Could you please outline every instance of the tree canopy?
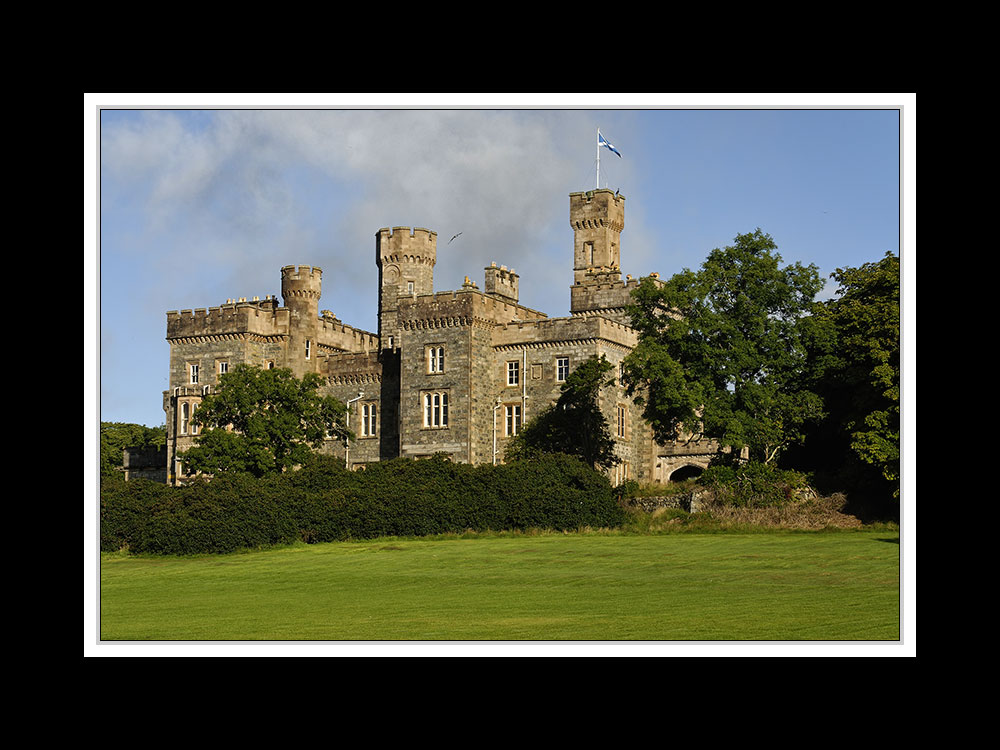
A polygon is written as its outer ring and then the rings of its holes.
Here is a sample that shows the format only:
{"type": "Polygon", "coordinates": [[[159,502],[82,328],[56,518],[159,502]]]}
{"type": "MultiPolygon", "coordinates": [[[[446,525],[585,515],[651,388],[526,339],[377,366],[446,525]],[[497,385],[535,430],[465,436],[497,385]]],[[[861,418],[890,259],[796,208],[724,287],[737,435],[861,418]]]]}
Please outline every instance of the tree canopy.
{"type": "Polygon", "coordinates": [[[898,256],[889,251],[880,261],[836,270],[832,275],[839,285],[837,296],[819,306],[816,316],[816,326],[825,326],[830,332],[813,349],[814,376],[826,403],[829,415],[824,424],[826,447],[835,441],[844,444],[857,460],[875,469],[893,488],[893,495],[898,496],[900,449],[900,265],[898,256]]]}
{"type": "Polygon", "coordinates": [[[308,373],[300,380],[288,369],[262,369],[246,365],[237,365],[221,376],[218,389],[204,398],[192,416],[192,422],[205,428],[197,438],[197,444],[181,455],[186,471],[210,474],[247,473],[258,477],[278,473],[300,465],[329,439],[345,440],[352,437],[345,424],[346,406],[334,397],[321,395],[317,392],[324,381],[318,374],[308,373]]]}
{"type": "Polygon", "coordinates": [[[731,246],[713,250],[698,272],[686,269],[662,284],[646,277],[635,291],[629,312],[640,343],[625,360],[624,378],[628,391],[644,409],[644,415],[660,443],[678,439],[685,433],[701,433],[736,452],[748,447],[751,459],[769,464],[787,446],[802,440],[806,424],[822,415],[822,401],[806,379],[806,341],[818,334],[809,319],[822,284],[816,265],[783,265],[773,238],[759,230],[737,236],[731,246]]]}
{"type": "Polygon", "coordinates": [[[603,355],[599,358],[595,355],[586,360],[568,375],[556,403],[547,407],[525,425],[508,446],[505,456],[509,461],[541,454],[562,453],[579,457],[588,465],[608,469],[619,461],[614,452],[614,441],[599,405],[600,390],[614,383],[606,376],[615,368],[603,355]]]}

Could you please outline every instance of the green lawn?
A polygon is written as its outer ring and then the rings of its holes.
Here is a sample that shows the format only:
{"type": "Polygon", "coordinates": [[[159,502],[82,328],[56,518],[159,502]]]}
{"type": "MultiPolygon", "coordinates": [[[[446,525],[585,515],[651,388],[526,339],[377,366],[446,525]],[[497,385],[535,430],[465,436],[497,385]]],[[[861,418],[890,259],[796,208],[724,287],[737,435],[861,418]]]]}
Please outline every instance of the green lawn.
{"type": "Polygon", "coordinates": [[[637,536],[585,534],[376,541],[300,546],[237,555],[163,558],[101,555],[100,630],[101,640],[158,641],[238,640],[243,641],[476,641],[481,640],[642,641],[831,641],[896,641],[900,638],[899,534],[891,531],[854,531],[837,533],[671,534],[637,536]]]}

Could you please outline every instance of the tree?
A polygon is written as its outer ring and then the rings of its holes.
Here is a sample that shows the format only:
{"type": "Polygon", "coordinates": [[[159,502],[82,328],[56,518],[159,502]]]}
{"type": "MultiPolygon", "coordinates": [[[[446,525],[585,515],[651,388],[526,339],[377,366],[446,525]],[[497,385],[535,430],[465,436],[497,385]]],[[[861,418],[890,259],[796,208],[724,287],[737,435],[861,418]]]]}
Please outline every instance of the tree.
{"type": "Polygon", "coordinates": [[[505,457],[510,461],[538,454],[562,453],[577,456],[588,465],[603,468],[610,468],[620,460],[614,454],[614,444],[607,422],[599,406],[600,389],[612,385],[614,381],[606,376],[615,367],[602,355],[599,359],[595,354],[570,373],[561,387],[561,393],[555,404],[548,406],[525,425],[508,446],[505,457]]]}
{"type": "Polygon", "coordinates": [[[345,425],[346,406],[335,398],[317,394],[323,380],[318,374],[308,373],[300,380],[288,369],[262,369],[246,365],[237,365],[221,376],[218,389],[204,398],[192,417],[192,422],[207,428],[197,438],[197,444],[181,455],[187,471],[214,474],[230,472],[248,473],[257,477],[278,473],[300,465],[329,439],[345,440],[352,437],[345,425]]]}
{"type": "Polygon", "coordinates": [[[821,427],[827,432],[825,445],[838,440],[846,445],[856,459],[875,469],[892,488],[895,498],[899,492],[900,430],[900,259],[890,251],[878,262],[864,264],[858,268],[840,268],[830,275],[839,283],[837,296],[821,305],[816,313],[817,325],[827,325],[833,332],[826,345],[813,347],[813,364],[818,387],[828,405],[829,416],[821,427]]]}
{"type": "Polygon", "coordinates": [[[120,470],[123,465],[123,452],[125,448],[145,448],[166,445],[166,430],[164,426],[154,428],[132,423],[108,422],[100,422],[100,475],[102,479],[125,478],[120,470]]]}
{"type": "Polygon", "coordinates": [[[822,402],[806,380],[806,337],[815,334],[808,317],[815,307],[814,297],[823,286],[816,266],[795,264],[782,267],[774,240],[760,230],[736,236],[734,245],[712,251],[698,272],[686,269],[661,285],[646,277],[635,291],[629,311],[640,343],[625,359],[624,378],[629,395],[634,395],[659,442],[680,439],[684,433],[702,434],[737,453],[748,447],[751,460],[770,464],[786,446],[803,440],[805,426],[822,414],[822,402]]]}

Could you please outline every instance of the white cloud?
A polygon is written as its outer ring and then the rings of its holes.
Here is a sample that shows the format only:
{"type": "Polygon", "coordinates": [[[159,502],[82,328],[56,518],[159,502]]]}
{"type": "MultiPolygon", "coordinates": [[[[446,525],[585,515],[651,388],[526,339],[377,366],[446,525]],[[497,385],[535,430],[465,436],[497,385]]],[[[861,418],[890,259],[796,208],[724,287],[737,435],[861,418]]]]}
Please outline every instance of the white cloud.
{"type": "MultiPolygon", "coordinates": [[[[383,226],[424,226],[440,233],[436,288],[457,288],[466,273],[480,284],[483,267],[494,261],[519,269],[526,294],[566,275],[573,240],[568,225],[568,192],[586,187],[578,182],[590,159],[595,124],[586,113],[565,111],[366,110],[260,111],[220,110],[209,114],[163,111],[108,118],[102,133],[102,163],[107,204],[104,220],[113,225],[113,205],[124,195],[142,201],[144,238],[134,246],[149,252],[169,286],[192,273],[192,264],[217,275],[223,267],[234,274],[229,283],[264,284],[285,263],[311,263],[342,274],[352,288],[370,281],[364,292],[374,297],[374,234],[383,226]],[[461,230],[462,238],[449,246],[447,240],[461,230]]],[[[209,298],[201,306],[220,302],[209,298]]]]}

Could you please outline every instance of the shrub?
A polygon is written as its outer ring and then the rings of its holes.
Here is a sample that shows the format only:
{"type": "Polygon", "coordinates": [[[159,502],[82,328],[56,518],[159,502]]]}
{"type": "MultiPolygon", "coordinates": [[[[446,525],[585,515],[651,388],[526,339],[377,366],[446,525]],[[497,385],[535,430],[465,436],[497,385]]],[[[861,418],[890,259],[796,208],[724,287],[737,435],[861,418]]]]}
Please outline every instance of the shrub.
{"type": "Polygon", "coordinates": [[[730,465],[718,465],[710,467],[704,471],[697,482],[713,490],[717,501],[723,505],[752,508],[776,507],[798,499],[800,492],[808,488],[806,476],[796,471],[780,469],[770,465],[752,461],[735,467],[730,465]]]}
{"type": "Polygon", "coordinates": [[[116,551],[124,549],[135,549],[139,541],[141,531],[157,503],[169,496],[172,491],[167,485],[140,478],[125,483],[115,476],[102,480],[100,494],[100,548],[104,551],[116,551]]]}
{"type": "Polygon", "coordinates": [[[172,554],[221,553],[293,542],[299,537],[298,515],[293,505],[279,502],[275,483],[255,480],[244,474],[197,481],[177,489],[170,497],[154,506],[142,529],[137,546],[141,552],[172,554]]]}
{"type": "Polygon", "coordinates": [[[567,530],[583,527],[619,527],[626,519],[607,478],[575,457],[555,454],[499,466],[456,464],[440,456],[425,460],[400,459],[374,464],[363,472],[347,472],[337,460],[320,458],[307,463],[301,470],[262,480],[243,475],[222,476],[177,488],[131,482],[102,497],[102,549],[110,551],[126,547],[132,551],[166,554],[220,553],[297,541],[322,542],[390,536],[417,536],[474,531],[522,530],[532,528],[567,530]]]}

